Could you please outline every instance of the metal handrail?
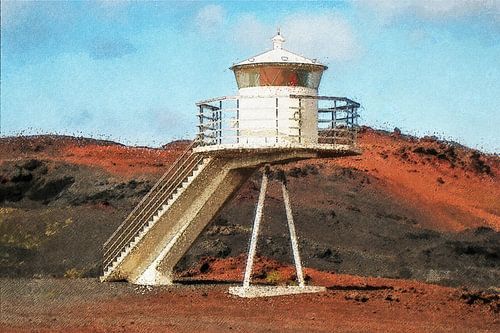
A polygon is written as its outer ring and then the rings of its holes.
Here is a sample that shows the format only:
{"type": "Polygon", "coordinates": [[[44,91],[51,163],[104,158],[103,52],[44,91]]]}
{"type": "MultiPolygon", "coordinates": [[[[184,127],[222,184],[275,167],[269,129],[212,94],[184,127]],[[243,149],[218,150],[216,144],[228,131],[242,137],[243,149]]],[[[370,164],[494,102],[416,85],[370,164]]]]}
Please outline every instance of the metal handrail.
{"type": "Polygon", "coordinates": [[[339,132],[348,131],[351,135],[348,144],[356,146],[357,110],[360,104],[346,97],[338,97],[290,94],[281,96],[272,95],[244,96],[226,96],[202,101],[196,104],[200,111],[199,115],[198,136],[201,141],[200,145],[209,146],[232,143],[237,144],[243,143],[250,138],[245,134],[251,129],[239,127],[243,121],[240,117],[241,105],[240,100],[256,98],[260,99],[273,98],[277,99],[276,108],[265,105],[258,107],[248,105],[244,107],[244,111],[260,110],[271,117],[258,116],[252,119],[244,118],[245,122],[258,121],[269,121],[276,120],[276,127],[271,125],[262,130],[275,131],[276,135],[264,135],[255,137],[263,140],[270,139],[269,143],[273,143],[273,140],[282,140],[301,143],[306,137],[302,130],[301,120],[303,111],[309,108],[300,101],[311,99],[324,101],[325,107],[318,107],[317,131],[318,135],[318,144],[336,144],[335,139],[345,136],[339,132]],[[298,105],[280,106],[279,98],[292,98],[298,100],[298,105]],[[286,109],[295,111],[293,118],[282,116],[282,110],[286,109]],[[330,140],[324,140],[327,135],[332,135],[330,140]],[[272,113],[272,117],[270,111],[276,110],[276,114],[272,113]],[[285,121],[286,125],[278,125],[285,121]]]}
{"type": "MultiPolygon", "coordinates": [[[[124,249],[128,243],[130,243],[134,237],[138,235],[138,233],[155,215],[161,206],[172,197],[172,195],[189,174],[189,173],[200,161],[196,159],[191,159],[187,168],[182,168],[183,172],[175,176],[175,180],[171,182],[166,182],[166,184],[171,183],[166,191],[162,188],[156,193],[163,194],[158,198],[152,199],[149,203],[135,219],[130,228],[124,230],[124,234],[121,235],[121,240],[115,248],[124,249]],[[194,161],[197,163],[192,163],[194,161]]],[[[109,263],[109,256],[106,258],[109,263]]]]}
{"type": "Polygon", "coordinates": [[[106,247],[112,239],[126,224],[125,222],[132,217],[141,206],[152,194],[167,176],[171,171],[176,170],[175,168],[179,161],[182,160],[187,153],[192,151],[192,150],[197,143],[195,139],[189,146],[187,147],[181,155],[160,178],[153,186],[148,192],[135,207],[128,215],[126,219],[122,223],[108,239],[103,246],[106,247]]]}
{"type": "MultiPolygon", "coordinates": [[[[149,199],[144,205],[137,215],[135,215],[133,219],[129,220],[127,227],[123,229],[118,238],[114,241],[112,246],[108,250],[105,255],[105,263],[109,263],[111,257],[111,261],[115,259],[113,255],[120,252],[125,248],[127,243],[129,243],[154,215],[158,211],[159,207],[158,201],[161,201],[161,204],[171,196],[172,191],[172,187],[176,188],[179,184],[178,177],[179,179],[179,172],[176,172],[166,179],[161,186],[158,187],[156,192],[149,199]],[[164,191],[166,184],[169,184],[169,191],[164,191]],[[171,180],[175,177],[174,181],[171,180]]],[[[185,159],[183,165],[189,159],[193,155],[189,155],[188,159],[185,159]]],[[[186,170],[182,167],[176,170],[186,170]]],[[[193,167],[190,162],[189,169],[193,167]]]]}
{"type": "Polygon", "coordinates": [[[290,97],[293,98],[309,99],[326,100],[340,101],[345,102],[351,104],[356,107],[360,107],[360,104],[348,98],[344,97],[325,96],[309,95],[299,95],[291,94],[290,97]]]}
{"type": "MultiPolygon", "coordinates": [[[[170,191],[166,192],[163,192],[163,195],[151,197],[151,199],[141,212],[134,219],[130,221],[129,227],[124,229],[120,235],[115,241],[112,248],[110,247],[107,254],[104,259],[105,267],[108,267],[126,247],[139,233],[144,227],[155,215],[161,205],[171,197],[172,193],[179,185],[179,174],[174,182],[175,186],[170,186],[170,191]]],[[[185,176],[190,173],[186,172],[182,174],[181,181],[183,181],[185,176]]],[[[156,193],[162,193],[162,188],[156,193]]],[[[192,168],[193,164],[190,164],[190,168],[192,168]]]]}
{"type": "Polygon", "coordinates": [[[109,266],[137,234],[159,209],[159,201],[162,205],[173,193],[203,159],[203,157],[193,154],[192,149],[197,146],[199,142],[195,139],[183,153],[171,166],[145,196],[111,236],[104,245],[104,270],[109,266]]]}

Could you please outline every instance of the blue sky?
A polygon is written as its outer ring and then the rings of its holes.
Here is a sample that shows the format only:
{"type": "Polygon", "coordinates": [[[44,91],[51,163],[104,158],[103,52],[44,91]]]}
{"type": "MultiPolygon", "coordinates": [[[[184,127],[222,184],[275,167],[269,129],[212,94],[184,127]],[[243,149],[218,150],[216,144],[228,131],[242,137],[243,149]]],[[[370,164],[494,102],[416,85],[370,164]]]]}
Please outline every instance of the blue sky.
{"type": "Polygon", "coordinates": [[[159,146],[173,139],[194,137],[195,131],[195,101],[236,93],[236,85],[229,65],[271,48],[270,40],[279,25],[286,40],[285,48],[312,58],[318,58],[329,66],[320,87],[320,95],[349,96],[363,105],[361,124],[391,130],[396,126],[404,132],[419,135],[435,135],[490,152],[500,152],[500,1],[486,0],[440,1],[436,0],[380,1],[361,0],[342,2],[126,2],[118,1],[64,2],[36,2],[2,1],[1,46],[1,135],[50,133],[69,134],[112,139],[126,144],[159,146]]]}

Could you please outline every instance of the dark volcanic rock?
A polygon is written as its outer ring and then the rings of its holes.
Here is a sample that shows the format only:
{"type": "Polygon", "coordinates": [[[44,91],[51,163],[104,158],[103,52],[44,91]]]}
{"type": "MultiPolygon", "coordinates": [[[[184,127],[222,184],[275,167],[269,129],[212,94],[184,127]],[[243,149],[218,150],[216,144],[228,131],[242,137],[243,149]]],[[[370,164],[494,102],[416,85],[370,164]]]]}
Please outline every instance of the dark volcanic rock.
{"type": "Polygon", "coordinates": [[[43,180],[33,185],[27,195],[28,198],[35,201],[39,201],[48,202],[74,183],[75,179],[71,176],[64,176],[59,178],[43,180]]]}

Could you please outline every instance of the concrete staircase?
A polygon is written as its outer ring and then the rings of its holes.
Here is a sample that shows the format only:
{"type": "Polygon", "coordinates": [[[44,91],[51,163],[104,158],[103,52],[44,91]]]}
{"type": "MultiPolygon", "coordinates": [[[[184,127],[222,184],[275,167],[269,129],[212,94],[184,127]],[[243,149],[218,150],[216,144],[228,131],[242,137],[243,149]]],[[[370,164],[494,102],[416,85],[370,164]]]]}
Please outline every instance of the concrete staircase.
{"type": "Polygon", "coordinates": [[[220,154],[204,155],[193,151],[196,145],[195,141],[167,171],[107,241],[104,246],[103,274],[100,281],[109,281],[126,280],[133,283],[147,285],[171,284],[173,280],[172,272],[174,267],[207,225],[258,167],[264,164],[315,157],[315,153],[280,152],[275,151],[258,154],[241,154],[237,157],[220,154]]]}

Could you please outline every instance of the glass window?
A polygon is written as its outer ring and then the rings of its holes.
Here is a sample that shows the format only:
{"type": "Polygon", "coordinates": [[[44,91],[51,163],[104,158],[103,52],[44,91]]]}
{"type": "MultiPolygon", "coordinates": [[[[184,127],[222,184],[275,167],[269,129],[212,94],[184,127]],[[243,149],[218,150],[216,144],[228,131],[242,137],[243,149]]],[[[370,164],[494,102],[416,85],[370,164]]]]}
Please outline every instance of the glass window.
{"type": "Polygon", "coordinates": [[[245,69],[243,70],[236,70],[235,73],[238,86],[238,88],[242,88],[259,86],[259,73],[257,69],[245,69]]]}
{"type": "Polygon", "coordinates": [[[294,68],[289,66],[271,66],[267,65],[258,67],[236,69],[235,74],[237,82],[239,88],[262,86],[299,86],[317,89],[319,85],[323,71],[320,69],[305,69],[298,67],[294,68]]]}

